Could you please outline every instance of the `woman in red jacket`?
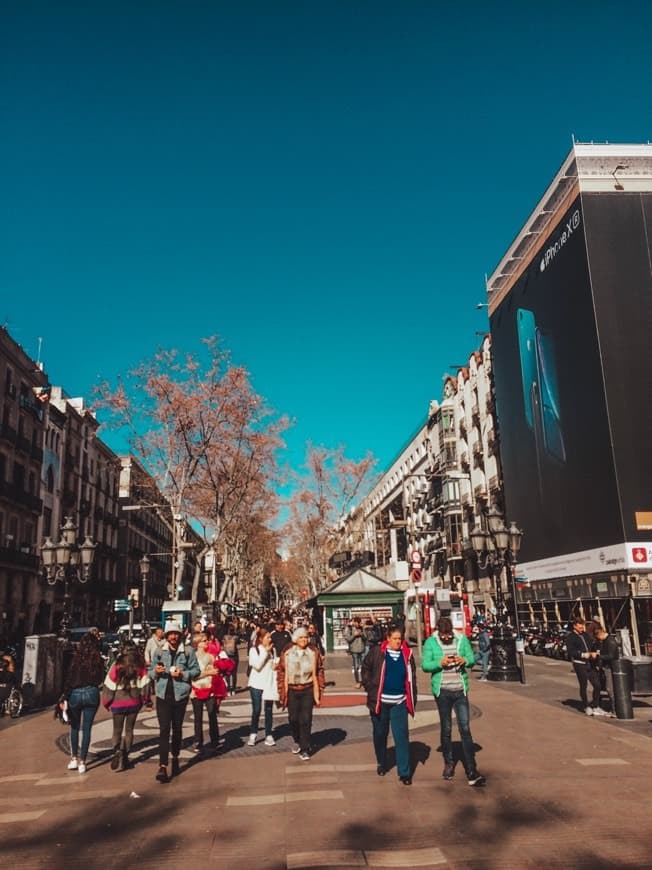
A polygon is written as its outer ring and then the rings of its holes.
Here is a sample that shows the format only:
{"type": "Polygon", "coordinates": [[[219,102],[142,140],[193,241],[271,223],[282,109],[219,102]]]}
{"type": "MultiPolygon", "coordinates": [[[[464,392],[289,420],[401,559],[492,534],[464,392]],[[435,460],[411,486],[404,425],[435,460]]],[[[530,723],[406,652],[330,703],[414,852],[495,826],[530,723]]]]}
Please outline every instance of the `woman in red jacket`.
{"type": "Polygon", "coordinates": [[[236,663],[221,650],[217,656],[209,649],[211,645],[204,632],[193,635],[192,641],[201,670],[200,675],[192,681],[190,697],[194,716],[194,738],[193,751],[198,752],[203,749],[203,709],[207,710],[209,725],[209,735],[212,747],[216,748],[220,742],[219,728],[217,716],[220,703],[228,694],[226,683],[224,677],[232,673],[236,663]]]}

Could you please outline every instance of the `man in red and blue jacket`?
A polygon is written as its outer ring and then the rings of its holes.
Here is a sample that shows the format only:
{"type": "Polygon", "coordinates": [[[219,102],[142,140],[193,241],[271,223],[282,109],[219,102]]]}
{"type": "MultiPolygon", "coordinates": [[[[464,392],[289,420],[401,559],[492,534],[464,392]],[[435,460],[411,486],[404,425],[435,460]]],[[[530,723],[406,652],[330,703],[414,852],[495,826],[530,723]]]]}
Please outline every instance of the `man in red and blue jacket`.
{"type": "Polygon", "coordinates": [[[416,686],[416,668],[413,655],[404,639],[401,627],[391,626],[386,639],[380,644],[371,647],[362,664],[361,679],[367,694],[367,704],[371,715],[378,776],[384,776],[387,771],[387,742],[390,725],[395,745],[398,777],[403,784],[411,785],[412,781],[409,754],[408,714],[414,716],[417,695],[416,686]]]}

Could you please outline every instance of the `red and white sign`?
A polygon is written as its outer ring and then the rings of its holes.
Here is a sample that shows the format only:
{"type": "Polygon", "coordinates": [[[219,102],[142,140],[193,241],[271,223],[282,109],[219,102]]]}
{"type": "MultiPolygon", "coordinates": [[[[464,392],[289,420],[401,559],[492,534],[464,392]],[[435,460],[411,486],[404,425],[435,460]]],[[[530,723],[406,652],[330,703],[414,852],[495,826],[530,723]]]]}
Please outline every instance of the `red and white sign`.
{"type": "Polygon", "coordinates": [[[632,547],[632,558],[635,563],[639,564],[648,562],[648,558],[647,549],[644,547],[632,547]]]}
{"type": "Polygon", "coordinates": [[[419,565],[421,562],[421,555],[419,551],[415,549],[411,553],[411,560],[414,565],[419,565]]]}
{"type": "Polygon", "coordinates": [[[410,573],[410,578],[412,582],[416,585],[420,583],[422,578],[422,572],[420,568],[413,568],[410,573]]]}

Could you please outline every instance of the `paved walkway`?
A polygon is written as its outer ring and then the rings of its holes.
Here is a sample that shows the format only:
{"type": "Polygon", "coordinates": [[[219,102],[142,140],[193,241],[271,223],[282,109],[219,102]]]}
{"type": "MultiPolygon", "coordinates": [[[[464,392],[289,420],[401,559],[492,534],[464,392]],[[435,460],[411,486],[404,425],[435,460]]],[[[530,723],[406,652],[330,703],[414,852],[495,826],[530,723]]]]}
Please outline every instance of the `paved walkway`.
{"type": "Polygon", "coordinates": [[[199,862],[230,868],[403,867],[499,868],[650,867],[652,821],[648,790],[652,774],[651,707],[637,707],[637,722],[627,726],[613,720],[588,718],[573,707],[578,689],[566,663],[532,662],[527,687],[473,682],[471,693],[479,767],[489,780],[486,789],[470,789],[462,775],[450,784],[442,780],[435,711],[425,675],[420,676],[419,718],[411,730],[414,785],[403,787],[392,770],[385,778],[377,778],[363,694],[355,691],[346,658],[334,656],[328,660],[329,705],[315,716],[316,755],[307,763],[290,754],[284,715],[276,714],[277,747],[246,747],[248,708],[244,693],[226,701],[220,717],[228,746],[218,754],[200,759],[186,753],[180,776],[164,787],[155,782],[154,723],[146,713],[139,722],[140,761],[132,771],[116,774],[109,769],[106,741],[109,720],[100,714],[93,733],[96,756],[85,775],[66,771],[65,732],[49,713],[29,716],[1,732],[0,851],[7,866],[107,868],[162,867],[199,862]]]}

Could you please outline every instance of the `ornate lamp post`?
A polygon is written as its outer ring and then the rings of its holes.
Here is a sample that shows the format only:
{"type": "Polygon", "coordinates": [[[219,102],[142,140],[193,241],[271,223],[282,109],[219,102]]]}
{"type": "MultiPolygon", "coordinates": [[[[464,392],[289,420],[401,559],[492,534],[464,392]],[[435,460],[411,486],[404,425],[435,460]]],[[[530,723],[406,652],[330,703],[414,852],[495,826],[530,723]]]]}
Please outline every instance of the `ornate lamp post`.
{"type": "Polygon", "coordinates": [[[48,584],[53,586],[60,580],[64,585],[64,606],[60,629],[60,635],[68,640],[71,620],[71,602],[70,583],[76,581],[83,584],[88,581],[95,556],[96,545],[88,535],[82,544],[77,543],[77,527],[72,518],[67,516],[61,530],[61,539],[56,544],[48,537],[41,547],[42,559],[48,584]]]}
{"type": "Polygon", "coordinates": [[[521,677],[516,658],[516,641],[513,629],[520,630],[514,587],[514,577],[513,570],[520,547],[523,532],[512,522],[507,529],[502,514],[494,504],[486,514],[487,531],[478,525],[473,530],[470,535],[472,546],[476,556],[480,570],[485,571],[495,580],[497,620],[492,639],[492,661],[488,676],[491,681],[519,681],[521,677]],[[505,605],[502,576],[504,570],[509,589],[510,589],[514,612],[514,627],[510,622],[510,616],[505,605]]]}
{"type": "Polygon", "coordinates": [[[147,585],[150,569],[150,561],[146,553],[139,561],[139,565],[142,588],[141,595],[141,621],[143,624],[147,622],[147,585]]]}

